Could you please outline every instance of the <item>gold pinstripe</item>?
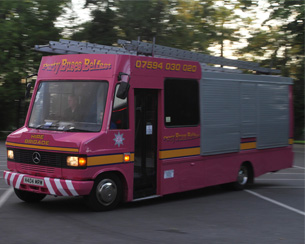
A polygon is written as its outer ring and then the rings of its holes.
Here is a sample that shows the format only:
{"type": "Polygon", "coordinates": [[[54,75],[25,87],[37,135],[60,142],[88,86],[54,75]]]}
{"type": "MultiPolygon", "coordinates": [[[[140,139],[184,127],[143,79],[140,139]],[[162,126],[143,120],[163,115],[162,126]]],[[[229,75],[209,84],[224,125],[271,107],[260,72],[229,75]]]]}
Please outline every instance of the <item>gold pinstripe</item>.
{"type": "MultiPolygon", "coordinates": [[[[117,154],[115,155],[108,155],[100,156],[88,157],[87,160],[87,166],[94,166],[110,164],[123,163],[124,163],[124,154],[117,154]]],[[[134,153],[131,153],[130,156],[130,162],[133,162],[134,160],[134,153]]]]}
{"type": "Polygon", "coordinates": [[[182,149],[168,150],[160,151],[159,154],[159,158],[162,159],[166,159],[179,157],[192,156],[200,155],[200,147],[195,147],[197,148],[188,148],[182,149]]]}
{"type": "Polygon", "coordinates": [[[240,146],[240,150],[243,150],[256,149],[256,142],[243,142],[245,143],[241,143],[240,146]]]}
{"type": "Polygon", "coordinates": [[[56,147],[42,146],[26,144],[22,144],[16,143],[6,142],[6,146],[22,147],[22,148],[39,149],[47,150],[58,151],[73,152],[77,153],[79,152],[78,148],[68,148],[56,147]]]}

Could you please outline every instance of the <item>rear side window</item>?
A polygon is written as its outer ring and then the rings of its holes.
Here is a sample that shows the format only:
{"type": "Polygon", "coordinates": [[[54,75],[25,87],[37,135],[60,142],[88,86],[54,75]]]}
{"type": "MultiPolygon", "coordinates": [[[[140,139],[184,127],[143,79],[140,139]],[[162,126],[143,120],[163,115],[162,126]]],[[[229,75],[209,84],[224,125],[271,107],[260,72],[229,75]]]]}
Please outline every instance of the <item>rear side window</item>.
{"type": "Polygon", "coordinates": [[[190,79],[166,79],[164,83],[165,123],[166,127],[185,126],[195,126],[199,124],[199,94],[198,81],[190,79]]]}

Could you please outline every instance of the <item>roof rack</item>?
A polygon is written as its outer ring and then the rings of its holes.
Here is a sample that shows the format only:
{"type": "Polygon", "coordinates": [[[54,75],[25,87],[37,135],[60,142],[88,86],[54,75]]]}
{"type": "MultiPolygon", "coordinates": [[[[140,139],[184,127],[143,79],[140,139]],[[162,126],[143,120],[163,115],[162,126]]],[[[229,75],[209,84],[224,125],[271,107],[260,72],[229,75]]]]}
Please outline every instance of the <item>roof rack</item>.
{"type": "Polygon", "coordinates": [[[88,54],[125,54],[129,55],[132,54],[136,55],[136,52],[129,51],[122,48],[103,45],[86,42],[81,42],[69,40],[60,39],[59,42],[55,41],[49,41],[49,44],[45,45],[35,45],[35,50],[38,51],[50,53],[63,54],[79,54],[83,53],[88,54]]]}
{"type": "Polygon", "coordinates": [[[48,45],[36,45],[34,49],[38,51],[59,54],[78,54],[82,53],[91,54],[114,54],[137,55],[153,56],[157,57],[196,61],[201,63],[202,69],[205,70],[221,72],[236,72],[241,73],[242,71],[237,69],[243,69],[255,71],[259,73],[266,74],[274,73],[279,74],[281,70],[260,67],[258,63],[252,62],[242,61],[213,56],[164,46],[154,44],[140,41],[134,41],[118,40],[118,44],[122,45],[122,47],[109,46],[85,42],[81,42],[61,39],[59,42],[54,41],[50,41],[48,45]],[[236,69],[232,69],[227,68],[210,66],[209,64],[218,65],[229,67],[233,67],[236,69]]]}

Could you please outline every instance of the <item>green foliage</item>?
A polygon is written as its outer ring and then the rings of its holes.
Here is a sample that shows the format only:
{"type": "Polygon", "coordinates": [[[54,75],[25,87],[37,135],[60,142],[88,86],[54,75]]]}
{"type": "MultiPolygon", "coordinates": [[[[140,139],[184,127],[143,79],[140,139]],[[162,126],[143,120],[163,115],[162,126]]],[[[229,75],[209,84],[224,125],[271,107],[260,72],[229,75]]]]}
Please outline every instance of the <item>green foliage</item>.
{"type": "Polygon", "coordinates": [[[38,66],[42,55],[33,51],[34,45],[43,44],[50,40],[57,39],[60,37],[60,30],[54,27],[54,23],[56,19],[63,11],[63,6],[69,0],[61,1],[39,1],[21,0],[17,1],[7,0],[0,0],[0,51],[1,49],[0,59],[0,130],[4,130],[11,129],[17,125],[18,111],[20,103],[24,95],[25,87],[20,83],[21,79],[26,77],[28,74],[37,72],[38,66]]]}
{"type": "Polygon", "coordinates": [[[143,40],[152,41],[155,36],[158,44],[163,45],[206,53],[208,53],[208,49],[213,42],[222,44],[224,40],[234,41],[238,40],[237,27],[233,28],[228,25],[236,22],[236,16],[242,21],[241,17],[232,12],[234,12],[234,7],[246,6],[238,1],[233,4],[229,0],[228,6],[233,8],[228,8],[224,6],[216,6],[213,0],[197,1],[173,0],[128,1],[87,0],[85,6],[93,8],[92,15],[92,20],[80,26],[81,30],[74,33],[71,38],[77,40],[94,42],[103,44],[107,44],[112,41],[109,36],[114,37],[113,40],[118,38],[130,40],[135,40],[139,37],[143,40]]]}
{"type": "Polygon", "coordinates": [[[166,26],[165,22],[168,16],[166,10],[166,5],[167,1],[116,1],[112,2],[108,1],[103,1],[87,0],[85,6],[90,6],[94,9],[91,13],[92,20],[80,26],[81,30],[74,33],[71,38],[76,40],[93,42],[108,45],[115,44],[118,38],[133,40],[138,38],[138,36],[145,40],[151,40],[155,37],[159,38],[159,33],[162,33],[166,26]]]}
{"type": "Polygon", "coordinates": [[[117,41],[118,37],[117,32],[115,29],[115,15],[114,11],[109,8],[105,8],[107,9],[103,11],[96,9],[91,12],[92,17],[92,21],[86,23],[81,25],[81,30],[73,34],[71,38],[73,40],[77,40],[88,41],[94,43],[106,45],[111,45],[117,41]]]}
{"type": "Polygon", "coordinates": [[[210,45],[210,41],[211,37],[215,35],[213,28],[214,24],[211,17],[215,11],[213,7],[213,1],[208,0],[199,2],[195,1],[171,1],[171,6],[168,10],[169,21],[161,36],[161,38],[157,38],[159,44],[159,39],[161,39],[162,44],[165,45],[183,49],[188,50],[196,51],[197,52],[208,53],[208,48],[210,45]]]}

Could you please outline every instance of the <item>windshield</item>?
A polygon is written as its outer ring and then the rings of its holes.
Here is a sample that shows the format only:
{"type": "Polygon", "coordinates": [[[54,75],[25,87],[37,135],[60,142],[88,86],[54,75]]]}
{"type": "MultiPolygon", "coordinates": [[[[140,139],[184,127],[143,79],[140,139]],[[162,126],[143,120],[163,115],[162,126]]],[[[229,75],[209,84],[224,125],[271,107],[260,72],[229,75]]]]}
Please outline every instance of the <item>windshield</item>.
{"type": "Polygon", "coordinates": [[[33,128],[42,129],[65,131],[96,132],[100,131],[103,121],[108,87],[108,83],[105,81],[89,81],[47,81],[40,83],[36,96],[29,123],[29,127],[33,128]]]}

